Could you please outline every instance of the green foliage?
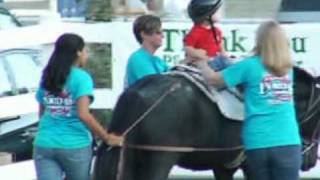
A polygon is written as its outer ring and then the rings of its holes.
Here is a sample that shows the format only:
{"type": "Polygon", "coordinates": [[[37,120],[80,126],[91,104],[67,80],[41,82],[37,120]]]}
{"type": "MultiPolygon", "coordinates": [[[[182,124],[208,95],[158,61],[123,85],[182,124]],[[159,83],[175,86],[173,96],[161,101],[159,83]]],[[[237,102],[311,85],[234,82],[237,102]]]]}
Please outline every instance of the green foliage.
{"type": "Polygon", "coordinates": [[[91,110],[91,112],[98,121],[104,126],[108,126],[110,123],[112,116],[112,110],[110,109],[95,109],[91,110]]]}
{"type": "Polygon", "coordinates": [[[101,43],[90,43],[89,45],[88,43],[89,53],[89,59],[86,68],[91,74],[94,80],[95,86],[95,88],[111,88],[112,86],[112,71],[111,44],[101,43]]]}
{"type": "MultiPolygon", "coordinates": [[[[111,44],[103,43],[89,43],[88,46],[89,55],[89,59],[86,68],[92,76],[95,84],[95,88],[111,88],[112,86],[112,67],[111,44]]],[[[93,114],[102,125],[107,126],[111,120],[112,110],[108,109],[93,109],[91,110],[93,114]]]]}
{"type": "Polygon", "coordinates": [[[111,21],[112,13],[113,15],[113,10],[111,4],[111,0],[91,0],[89,6],[88,13],[87,11],[86,19],[90,21],[111,21]]]}

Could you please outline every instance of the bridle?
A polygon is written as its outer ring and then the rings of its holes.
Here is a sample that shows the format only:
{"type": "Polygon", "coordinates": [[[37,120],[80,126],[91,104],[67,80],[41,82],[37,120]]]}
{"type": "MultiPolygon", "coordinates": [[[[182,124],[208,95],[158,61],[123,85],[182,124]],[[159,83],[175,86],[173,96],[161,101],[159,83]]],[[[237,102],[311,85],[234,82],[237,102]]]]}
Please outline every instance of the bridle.
{"type": "MultiPolygon", "coordinates": [[[[313,79],[311,86],[311,92],[307,103],[307,107],[305,112],[303,114],[299,119],[301,119],[300,124],[301,127],[311,121],[319,111],[318,111],[317,107],[318,109],[320,105],[320,93],[317,92],[320,90],[320,84],[319,79],[313,79]]],[[[307,138],[302,136],[303,145],[304,145],[302,153],[303,154],[309,153],[311,149],[315,146],[317,146],[319,142],[320,128],[320,120],[318,121],[317,121],[316,125],[312,133],[310,138],[307,138]]]]}

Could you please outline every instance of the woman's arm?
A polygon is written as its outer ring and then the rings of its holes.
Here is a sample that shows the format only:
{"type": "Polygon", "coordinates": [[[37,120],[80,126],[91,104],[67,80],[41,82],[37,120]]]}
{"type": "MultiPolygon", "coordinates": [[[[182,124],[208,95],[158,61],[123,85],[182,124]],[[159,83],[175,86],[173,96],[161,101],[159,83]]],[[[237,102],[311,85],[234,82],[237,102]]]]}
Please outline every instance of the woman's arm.
{"type": "Polygon", "coordinates": [[[38,115],[39,119],[40,119],[44,112],[45,108],[43,104],[39,104],[39,110],[38,115]]]}
{"type": "Polygon", "coordinates": [[[185,46],[185,51],[187,58],[189,58],[191,62],[197,61],[200,60],[204,60],[208,61],[210,58],[209,56],[208,58],[206,51],[202,49],[197,49],[191,46],[185,46]]]}
{"type": "Polygon", "coordinates": [[[108,144],[113,145],[117,145],[115,146],[121,145],[123,141],[123,137],[114,135],[107,132],[99,123],[89,111],[89,108],[90,100],[88,96],[83,96],[79,98],[77,102],[78,113],[80,118],[91,130],[95,135],[99,136],[102,140],[108,144]]]}
{"type": "Polygon", "coordinates": [[[201,72],[204,78],[206,79],[208,83],[214,86],[220,87],[225,85],[224,81],[220,73],[218,72],[216,72],[207,65],[209,64],[205,61],[199,61],[198,60],[197,65],[201,72]]]}

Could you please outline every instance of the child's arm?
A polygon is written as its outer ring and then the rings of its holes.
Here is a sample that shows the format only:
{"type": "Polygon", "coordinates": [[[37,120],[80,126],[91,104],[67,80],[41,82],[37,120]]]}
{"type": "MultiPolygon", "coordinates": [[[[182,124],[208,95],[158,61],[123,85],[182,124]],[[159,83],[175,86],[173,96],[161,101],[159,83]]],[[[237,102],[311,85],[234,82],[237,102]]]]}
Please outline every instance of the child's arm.
{"type": "Polygon", "coordinates": [[[189,60],[189,61],[193,62],[199,60],[208,60],[210,59],[207,55],[206,51],[202,49],[197,49],[191,46],[185,46],[185,49],[186,55],[189,60]]]}

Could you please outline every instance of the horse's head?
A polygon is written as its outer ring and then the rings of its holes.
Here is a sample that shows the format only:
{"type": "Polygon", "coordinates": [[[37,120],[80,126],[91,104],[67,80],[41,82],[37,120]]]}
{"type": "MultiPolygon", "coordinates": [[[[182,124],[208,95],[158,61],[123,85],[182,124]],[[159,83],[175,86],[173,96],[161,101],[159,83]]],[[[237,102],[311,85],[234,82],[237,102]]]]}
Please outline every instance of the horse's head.
{"type": "Polygon", "coordinates": [[[300,134],[302,138],[303,144],[303,164],[301,168],[303,170],[308,170],[315,166],[317,160],[318,142],[320,138],[320,77],[313,77],[305,71],[299,68],[295,67],[294,70],[295,80],[294,93],[296,109],[298,122],[300,127],[300,134]]]}

